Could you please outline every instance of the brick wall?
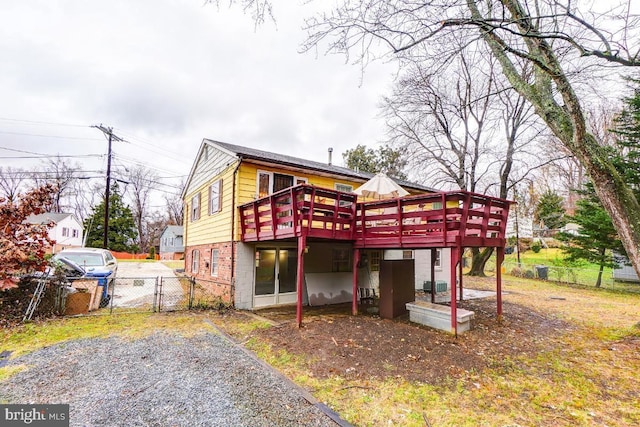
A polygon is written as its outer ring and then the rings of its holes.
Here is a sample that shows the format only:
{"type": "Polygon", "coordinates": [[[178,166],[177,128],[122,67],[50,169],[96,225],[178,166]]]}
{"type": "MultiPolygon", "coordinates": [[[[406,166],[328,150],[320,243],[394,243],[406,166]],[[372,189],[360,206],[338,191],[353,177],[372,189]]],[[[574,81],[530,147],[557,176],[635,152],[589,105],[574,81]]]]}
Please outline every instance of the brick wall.
{"type": "Polygon", "coordinates": [[[190,246],[185,249],[185,272],[190,276],[195,278],[197,284],[203,287],[210,293],[221,298],[224,302],[233,303],[233,287],[231,281],[232,273],[231,275],[232,242],[224,242],[222,243],[190,246]],[[212,267],[211,262],[212,252],[213,248],[218,250],[218,271],[216,276],[211,274],[212,267]],[[193,272],[193,258],[195,250],[199,250],[199,263],[197,272],[193,272]]]}

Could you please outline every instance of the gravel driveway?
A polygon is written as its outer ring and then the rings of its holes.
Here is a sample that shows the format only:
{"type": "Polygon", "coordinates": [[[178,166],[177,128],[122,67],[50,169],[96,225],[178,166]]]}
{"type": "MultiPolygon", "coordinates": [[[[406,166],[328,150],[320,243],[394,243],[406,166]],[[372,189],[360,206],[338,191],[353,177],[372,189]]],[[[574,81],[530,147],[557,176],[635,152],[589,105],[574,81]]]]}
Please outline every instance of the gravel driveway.
{"type": "Polygon", "coordinates": [[[0,383],[0,403],[70,403],[70,426],[334,426],[338,425],[320,409],[304,398],[303,392],[247,354],[223,336],[203,331],[188,337],[166,330],[143,338],[132,340],[115,337],[74,341],[49,347],[11,361],[9,365],[24,364],[30,368],[0,383]]]}

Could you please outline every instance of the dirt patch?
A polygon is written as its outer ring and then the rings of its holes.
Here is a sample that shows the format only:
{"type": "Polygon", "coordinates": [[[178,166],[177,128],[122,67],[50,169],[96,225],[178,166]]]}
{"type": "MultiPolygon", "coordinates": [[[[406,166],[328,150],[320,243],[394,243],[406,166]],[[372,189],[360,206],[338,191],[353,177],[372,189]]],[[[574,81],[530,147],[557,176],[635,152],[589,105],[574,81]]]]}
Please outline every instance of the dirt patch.
{"type": "MultiPolygon", "coordinates": [[[[504,311],[509,313],[508,320],[498,321],[496,313],[496,297],[465,301],[458,306],[475,312],[473,330],[456,336],[409,322],[407,315],[390,321],[371,314],[350,315],[350,305],[333,306],[320,308],[305,308],[304,327],[298,328],[293,320],[295,311],[283,308],[258,312],[263,316],[283,323],[275,327],[259,330],[252,332],[271,344],[274,349],[280,348],[307,359],[312,375],[319,378],[325,378],[337,375],[360,379],[374,378],[383,379],[400,377],[408,381],[438,384],[465,376],[472,372],[479,372],[495,362],[523,355],[533,355],[552,347],[554,341],[570,331],[571,325],[524,306],[504,302],[504,311]]],[[[360,312],[366,312],[366,306],[362,306],[360,312]]]]}

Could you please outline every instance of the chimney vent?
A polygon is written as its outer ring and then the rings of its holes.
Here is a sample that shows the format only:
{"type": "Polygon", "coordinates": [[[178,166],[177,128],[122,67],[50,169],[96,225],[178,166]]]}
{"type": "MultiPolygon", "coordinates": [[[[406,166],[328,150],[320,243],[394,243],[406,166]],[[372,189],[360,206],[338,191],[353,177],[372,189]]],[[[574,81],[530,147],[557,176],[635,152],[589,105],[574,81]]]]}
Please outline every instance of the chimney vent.
{"type": "Polygon", "coordinates": [[[332,155],[333,149],[334,148],[330,147],[328,149],[328,165],[331,166],[332,164],[332,155]]]}

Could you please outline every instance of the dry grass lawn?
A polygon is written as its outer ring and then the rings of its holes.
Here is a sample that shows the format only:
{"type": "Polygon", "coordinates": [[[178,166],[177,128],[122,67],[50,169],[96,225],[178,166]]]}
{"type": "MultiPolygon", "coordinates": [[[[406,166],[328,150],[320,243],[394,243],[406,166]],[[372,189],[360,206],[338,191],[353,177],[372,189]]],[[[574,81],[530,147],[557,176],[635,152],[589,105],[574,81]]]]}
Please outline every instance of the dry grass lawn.
{"type": "MultiPolygon", "coordinates": [[[[466,307],[476,310],[477,320],[474,330],[458,337],[410,324],[405,320],[388,321],[365,315],[354,318],[345,313],[307,310],[304,329],[293,327],[292,314],[261,312],[281,322],[280,326],[273,327],[252,317],[236,314],[212,318],[216,323],[343,416],[354,425],[443,426],[640,426],[640,295],[558,285],[548,282],[507,278],[504,288],[504,318],[501,323],[495,316],[495,299],[463,303],[466,307]]],[[[465,286],[478,289],[494,289],[494,280],[465,278],[465,286]]]]}

